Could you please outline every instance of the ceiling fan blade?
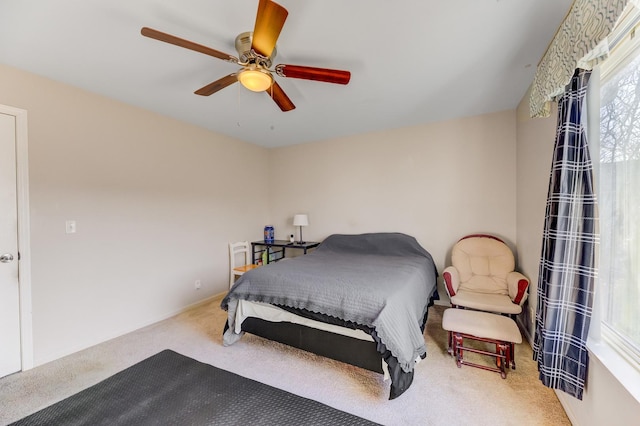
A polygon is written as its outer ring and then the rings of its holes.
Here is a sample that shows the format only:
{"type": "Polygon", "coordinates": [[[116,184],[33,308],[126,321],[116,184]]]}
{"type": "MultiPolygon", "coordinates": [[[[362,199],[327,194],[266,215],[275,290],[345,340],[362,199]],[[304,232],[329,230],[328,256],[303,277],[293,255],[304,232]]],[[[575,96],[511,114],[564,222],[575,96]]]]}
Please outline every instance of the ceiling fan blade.
{"type": "Polygon", "coordinates": [[[147,27],[143,27],[140,33],[144,36],[161,41],[192,50],[208,55],[224,60],[237,63],[238,59],[231,55],[216,50],[172,35],[147,27]]]}
{"type": "Polygon", "coordinates": [[[253,33],[252,48],[255,52],[265,57],[270,57],[276,44],[278,38],[289,12],[283,7],[276,3],[270,0],[260,0],[259,4],[253,33]]]}
{"type": "Polygon", "coordinates": [[[274,101],[280,108],[284,112],[289,111],[295,109],[295,106],[279,85],[274,81],[271,87],[265,91],[274,101]]]}
{"type": "Polygon", "coordinates": [[[201,88],[194,92],[195,94],[203,96],[208,96],[236,82],[237,82],[237,73],[232,73],[213,82],[201,88]]]}
{"type": "Polygon", "coordinates": [[[275,68],[277,74],[283,77],[294,78],[318,81],[345,85],[349,83],[351,75],[350,71],[337,70],[304,66],[289,65],[283,64],[278,64],[275,68]]]}

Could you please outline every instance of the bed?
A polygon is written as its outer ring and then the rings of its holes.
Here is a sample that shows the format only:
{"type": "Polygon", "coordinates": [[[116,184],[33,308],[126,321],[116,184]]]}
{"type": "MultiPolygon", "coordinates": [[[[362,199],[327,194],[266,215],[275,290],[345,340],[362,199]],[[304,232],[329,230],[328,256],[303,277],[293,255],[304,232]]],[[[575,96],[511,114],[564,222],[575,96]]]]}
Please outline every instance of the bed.
{"type": "Polygon", "coordinates": [[[400,233],[372,233],[355,235],[334,234],[325,239],[315,251],[306,255],[269,264],[250,271],[241,276],[222,301],[220,306],[228,312],[222,343],[228,346],[236,342],[246,332],[294,346],[321,355],[384,374],[391,380],[389,399],[394,399],[406,391],[412,383],[415,364],[426,356],[426,349],[423,335],[429,308],[438,297],[436,286],[437,271],[431,256],[413,237],[400,233]]]}

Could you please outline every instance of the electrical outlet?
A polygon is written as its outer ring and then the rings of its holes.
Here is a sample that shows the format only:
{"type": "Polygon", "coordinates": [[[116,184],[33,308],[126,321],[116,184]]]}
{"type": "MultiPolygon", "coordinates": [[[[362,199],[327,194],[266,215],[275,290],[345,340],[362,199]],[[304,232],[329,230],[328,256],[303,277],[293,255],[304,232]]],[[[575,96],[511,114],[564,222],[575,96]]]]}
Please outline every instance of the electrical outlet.
{"type": "Polygon", "coordinates": [[[196,280],[194,286],[195,286],[195,290],[199,290],[201,287],[201,280],[196,280]]]}

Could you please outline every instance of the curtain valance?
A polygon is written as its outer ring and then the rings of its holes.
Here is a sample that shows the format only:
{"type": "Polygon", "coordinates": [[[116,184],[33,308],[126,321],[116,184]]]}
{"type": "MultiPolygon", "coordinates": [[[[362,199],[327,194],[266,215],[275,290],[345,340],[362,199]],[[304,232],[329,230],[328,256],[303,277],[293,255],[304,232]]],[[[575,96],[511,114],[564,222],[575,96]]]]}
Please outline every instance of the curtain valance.
{"type": "Polygon", "coordinates": [[[547,117],[550,113],[549,101],[563,93],[566,86],[570,81],[576,68],[589,68],[599,56],[606,55],[608,51],[606,39],[618,20],[629,0],[575,0],[569,12],[562,23],[538,66],[532,87],[530,99],[530,113],[532,117],[547,117]]]}

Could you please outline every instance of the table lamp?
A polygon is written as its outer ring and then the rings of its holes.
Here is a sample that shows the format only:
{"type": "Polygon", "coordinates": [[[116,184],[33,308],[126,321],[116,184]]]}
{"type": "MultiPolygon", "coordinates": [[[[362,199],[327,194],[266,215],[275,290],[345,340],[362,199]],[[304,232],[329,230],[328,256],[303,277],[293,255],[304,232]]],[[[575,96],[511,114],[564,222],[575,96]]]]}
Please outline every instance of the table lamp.
{"type": "Polygon", "coordinates": [[[304,244],[303,238],[302,235],[302,228],[303,226],[307,226],[309,225],[308,216],[305,214],[295,214],[293,220],[293,224],[294,226],[298,226],[300,229],[300,239],[298,243],[300,244],[304,244]]]}

